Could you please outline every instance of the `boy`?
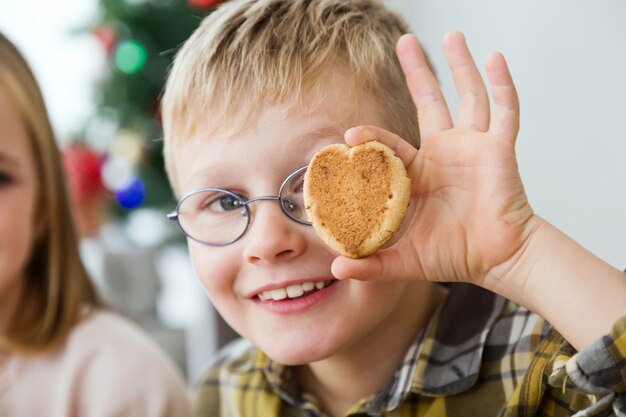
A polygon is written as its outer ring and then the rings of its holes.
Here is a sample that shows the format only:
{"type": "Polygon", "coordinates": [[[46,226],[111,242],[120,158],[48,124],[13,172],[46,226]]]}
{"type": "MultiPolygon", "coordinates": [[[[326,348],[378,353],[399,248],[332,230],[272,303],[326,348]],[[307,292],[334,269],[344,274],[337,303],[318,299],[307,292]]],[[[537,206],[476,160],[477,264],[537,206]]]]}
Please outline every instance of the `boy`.
{"type": "Polygon", "coordinates": [[[166,166],[179,203],[172,216],[187,235],[191,257],[204,289],[227,322],[246,339],[226,347],[198,383],[195,404],[197,416],[481,415],[569,415],[578,409],[597,416],[624,413],[626,326],[626,283],[623,274],[595,258],[531,211],[517,170],[514,147],[519,118],[516,92],[502,55],[491,54],[486,65],[494,103],[491,117],[487,92],[461,34],[450,33],[443,46],[461,98],[457,122],[454,126],[442,95],[415,38],[406,34],[404,23],[371,0],[246,0],[227,2],[207,18],[178,54],[163,97],[166,166]],[[412,182],[412,198],[404,229],[394,244],[363,260],[337,258],[315,234],[301,206],[302,172],[312,155],[325,144],[346,142],[351,145],[374,139],[389,145],[404,162],[412,182]],[[448,290],[435,282],[454,281],[448,290]],[[573,348],[585,350],[572,359],[573,348]]]}

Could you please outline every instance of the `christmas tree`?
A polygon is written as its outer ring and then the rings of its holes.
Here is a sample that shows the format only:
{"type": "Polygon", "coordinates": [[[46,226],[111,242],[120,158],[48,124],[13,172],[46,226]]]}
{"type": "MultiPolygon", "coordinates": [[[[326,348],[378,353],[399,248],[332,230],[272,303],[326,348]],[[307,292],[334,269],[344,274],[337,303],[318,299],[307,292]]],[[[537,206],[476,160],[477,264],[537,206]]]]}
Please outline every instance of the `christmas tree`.
{"type": "Polygon", "coordinates": [[[169,68],[177,50],[220,0],[100,0],[97,15],[87,29],[98,39],[106,56],[107,67],[97,89],[96,112],[78,135],[78,141],[64,151],[69,175],[73,194],[92,196],[100,190],[116,197],[113,213],[122,218],[137,207],[170,210],[175,203],[164,171],[162,155],[162,135],[159,114],[159,101],[169,68]],[[74,177],[100,175],[98,179],[78,180],[74,177]],[[99,160],[92,157],[93,151],[102,156],[99,160]]]}

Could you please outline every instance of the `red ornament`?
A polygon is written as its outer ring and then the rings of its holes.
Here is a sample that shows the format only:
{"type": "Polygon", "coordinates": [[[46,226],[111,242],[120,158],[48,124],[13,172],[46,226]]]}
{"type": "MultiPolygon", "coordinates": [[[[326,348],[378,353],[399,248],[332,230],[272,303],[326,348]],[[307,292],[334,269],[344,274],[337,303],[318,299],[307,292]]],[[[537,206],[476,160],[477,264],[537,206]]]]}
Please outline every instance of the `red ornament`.
{"type": "Polygon", "coordinates": [[[101,178],[101,173],[103,162],[103,157],[94,150],[85,145],[79,144],[73,144],[62,150],[63,161],[68,183],[68,189],[73,200],[79,203],[86,203],[99,198],[102,193],[106,191],[101,178]]]}
{"type": "Polygon", "coordinates": [[[107,55],[111,54],[116,44],[117,39],[116,32],[114,28],[108,25],[101,25],[92,29],[91,33],[99,40],[101,44],[107,55]]]}
{"type": "Polygon", "coordinates": [[[105,208],[110,200],[102,181],[101,174],[103,162],[103,156],[84,144],[75,143],[62,150],[63,163],[65,171],[74,220],[78,234],[82,237],[95,236],[98,232],[106,212],[105,208]]]}
{"type": "Polygon", "coordinates": [[[192,7],[200,9],[204,9],[216,6],[217,5],[223,1],[221,0],[187,0],[187,3],[192,7]]]}

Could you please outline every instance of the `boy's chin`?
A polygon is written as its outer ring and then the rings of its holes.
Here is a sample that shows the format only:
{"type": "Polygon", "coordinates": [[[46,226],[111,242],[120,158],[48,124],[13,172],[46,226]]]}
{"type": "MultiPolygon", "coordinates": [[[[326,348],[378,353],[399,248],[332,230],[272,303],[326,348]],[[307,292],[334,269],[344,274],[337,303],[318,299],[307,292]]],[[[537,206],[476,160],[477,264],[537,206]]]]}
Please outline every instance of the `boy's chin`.
{"type": "Polygon", "coordinates": [[[257,345],[261,351],[274,361],[282,365],[289,366],[293,366],[304,365],[326,359],[336,353],[329,349],[324,349],[315,343],[303,345],[302,343],[289,343],[282,346],[263,346],[263,343],[262,343],[257,345]]]}

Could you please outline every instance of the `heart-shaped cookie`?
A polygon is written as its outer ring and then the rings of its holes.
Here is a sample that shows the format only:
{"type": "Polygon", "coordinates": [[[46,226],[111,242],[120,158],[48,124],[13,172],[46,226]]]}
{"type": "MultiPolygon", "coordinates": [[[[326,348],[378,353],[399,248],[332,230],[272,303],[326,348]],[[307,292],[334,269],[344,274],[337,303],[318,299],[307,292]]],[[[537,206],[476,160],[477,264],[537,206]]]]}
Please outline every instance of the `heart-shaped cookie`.
{"type": "Polygon", "coordinates": [[[410,195],[410,182],[402,162],[389,147],[373,140],[353,147],[342,144],[329,145],[318,151],[309,164],[304,181],[304,201],[307,214],[316,231],[326,244],[343,255],[353,258],[360,258],[372,254],[386,242],[400,227],[407,211],[410,195]]]}

